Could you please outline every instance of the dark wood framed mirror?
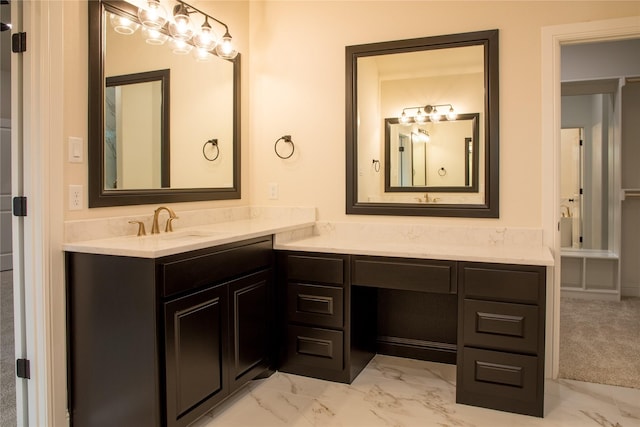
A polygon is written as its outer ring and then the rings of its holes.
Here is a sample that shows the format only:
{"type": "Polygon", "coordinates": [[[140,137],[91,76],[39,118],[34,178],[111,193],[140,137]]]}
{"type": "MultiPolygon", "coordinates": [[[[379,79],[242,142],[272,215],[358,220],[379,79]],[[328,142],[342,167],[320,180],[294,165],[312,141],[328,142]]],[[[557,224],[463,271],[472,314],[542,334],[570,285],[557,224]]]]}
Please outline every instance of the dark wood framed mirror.
{"type": "MultiPolygon", "coordinates": [[[[393,215],[499,218],[499,91],[498,30],[474,32],[358,45],[346,46],[346,214],[393,215]],[[477,136],[467,134],[459,141],[460,149],[450,153],[458,153],[454,162],[433,154],[440,165],[436,168],[432,165],[430,173],[449,174],[451,169],[446,164],[467,164],[468,174],[463,171],[456,175],[463,183],[452,185],[429,185],[426,170],[423,178],[414,177],[414,171],[404,175],[413,182],[405,188],[392,182],[393,157],[388,151],[385,135],[387,129],[394,121],[424,124],[429,122],[452,123],[472,117],[475,121],[477,136]],[[375,166],[381,157],[385,163],[380,169],[375,166]],[[472,146],[471,155],[463,148],[472,146]],[[410,113],[408,121],[404,113],[410,113]]],[[[405,144],[421,156],[418,147],[412,147],[411,133],[405,133],[405,144]]]]}
{"type": "MultiPolygon", "coordinates": [[[[240,181],[240,54],[231,60],[213,56],[205,63],[190,55],[175,55],[167,45],[152,45],[145,42],[141,30],[126,36],[117,32],[110,23],[112,17],[124,17],[134,22],[138,20],[136,7],[128,2],[115,0],[89,1],[89,87],[88,142],[89,208],[93,207],[231,199],[241,198],[240,181]],[[107,154],[105,112],[107,82],[116,76],[145,73],[162,69],[170,70],[171,84],[166,93],[159,128],[166,130],[164,155],[157,155],[159,164],[156,169],[161,171],[160,184],[114,186],[107,178],[107,154]],[[218,141],[219,157],[214,161],[207,160],[202,153],[204,143],[213,139],[218,141]]],[[[158,182],[146,177],[141,182],[158,182]]]]}

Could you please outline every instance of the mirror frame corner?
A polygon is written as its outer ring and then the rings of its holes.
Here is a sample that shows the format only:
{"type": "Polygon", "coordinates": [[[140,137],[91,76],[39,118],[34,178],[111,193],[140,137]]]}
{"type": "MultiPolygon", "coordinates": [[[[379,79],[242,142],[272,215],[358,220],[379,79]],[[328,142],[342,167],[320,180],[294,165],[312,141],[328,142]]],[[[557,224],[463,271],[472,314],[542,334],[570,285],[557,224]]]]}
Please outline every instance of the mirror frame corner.
{"type": "Polygon", "coordinates": [[[233,90],[233,133],[234,137],[233,148],[233,183],[232,187],[214,188],[112,190],[105,190],[104,181],[104,82],[103,23],[102,15],[107,9],[135,17],[135,6],[123,0],[100,0],[88,2],[88,121],[88,208],[165,203],[237,199],[241,199],[241,128],[240,124],[241,110],[240,102],[241,98],[240,88],[241,76],[241,53],[229,62],[234,63],[233,72],[234,85],[233,90]]]}
{"type": "Polygon", "coordinates": [[[345,106],[346,110],[346,214],[365,215],[422,216],[488,218],[499,218],[499,58],[499,29],[419,38],[348,46],[345,47],[346,81],[345,106]],[[474,45],[485,45],[484,54],[485,107],[484,134],[485,145],[484,170],[484,185],[485,195],[483,204],[369,203],[358,201],[358,166],[357,143],[358,139],[356,118],[358,109],[357,100],[357,59],[361,57],[446,48],[462,47],[474,45]]]}

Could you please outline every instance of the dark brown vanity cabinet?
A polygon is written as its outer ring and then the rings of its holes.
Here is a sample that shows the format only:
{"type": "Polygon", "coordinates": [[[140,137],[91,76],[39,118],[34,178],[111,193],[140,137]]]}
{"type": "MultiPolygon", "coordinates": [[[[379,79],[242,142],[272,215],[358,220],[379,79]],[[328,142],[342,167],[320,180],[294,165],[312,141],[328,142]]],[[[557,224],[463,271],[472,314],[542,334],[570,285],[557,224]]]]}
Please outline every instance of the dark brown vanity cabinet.
{"type": "Polygon", "coordinates": [[[274,336],[273,255],[271,236],[155,259],[73,253],[67,253],[69,407],[72,426],[187,426],[251,379],[270,374],[274,366],[274,336]]]}
{"type": "Polygon", "coordinates": [[[447,363],[457,365],[456,402],[517,413],[542,416],[544,401],[544,355],[546,267],[535,266],[355,255],[345,255],[278,251],[278,276],[279,300],[284,306],[280,323],[282,346],[280,369],[285,372],[350,383],[376,353],[447,363]]]}
{"type": "Polygon", "coordinates": [[[544,403],[545,294],[546,272],[545,267],[533,266],[459,262],[459,315],[457,369],[457,402],[501,410],[543,417],[544,403]]]}

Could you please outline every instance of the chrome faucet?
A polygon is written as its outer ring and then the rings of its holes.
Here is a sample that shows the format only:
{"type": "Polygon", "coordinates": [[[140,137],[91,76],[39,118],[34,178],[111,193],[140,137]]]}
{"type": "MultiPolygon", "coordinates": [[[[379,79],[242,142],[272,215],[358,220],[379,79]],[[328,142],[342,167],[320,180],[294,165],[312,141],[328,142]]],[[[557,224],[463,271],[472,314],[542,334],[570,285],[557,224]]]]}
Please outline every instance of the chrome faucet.
{"type": "Polygon", "coordinates": [[[159,234],[160,232],[158,223],[158,219],[159,215],[162,210],[166,210],[170,216],[167,220],[165,228],[165,232],[169,232],[173,231],[172,226],[172,221],[178,218],[175,213],[172,209],[164,206],[162,206],[155,209],[154,214],[151,232],[151,234],[159,234]]]}

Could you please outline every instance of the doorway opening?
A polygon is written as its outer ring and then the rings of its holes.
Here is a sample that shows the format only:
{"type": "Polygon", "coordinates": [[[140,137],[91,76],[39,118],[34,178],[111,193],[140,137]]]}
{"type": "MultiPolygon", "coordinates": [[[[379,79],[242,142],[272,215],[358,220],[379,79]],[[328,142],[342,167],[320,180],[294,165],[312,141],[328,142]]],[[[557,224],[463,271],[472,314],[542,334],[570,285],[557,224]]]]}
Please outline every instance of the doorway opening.
{"type": "Polygon", "coordinates": [[[560,251],[559,362],[558,377],[629,387],[640,388],[640,338],[640,272],[637,261],[640,257],[640,206],[635,206],[640,199],[640,174],[635,172],[640,151],[640,126],[631,114],[637,117],[640,91],[636,91],[634,82],[640,74],[640,60],[635,59],[640,48],[640,39],[594,42],[561,46],[561,111],[559,148],[559,246],[560,251]]]}

